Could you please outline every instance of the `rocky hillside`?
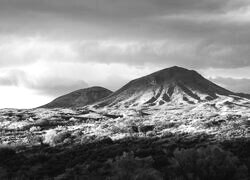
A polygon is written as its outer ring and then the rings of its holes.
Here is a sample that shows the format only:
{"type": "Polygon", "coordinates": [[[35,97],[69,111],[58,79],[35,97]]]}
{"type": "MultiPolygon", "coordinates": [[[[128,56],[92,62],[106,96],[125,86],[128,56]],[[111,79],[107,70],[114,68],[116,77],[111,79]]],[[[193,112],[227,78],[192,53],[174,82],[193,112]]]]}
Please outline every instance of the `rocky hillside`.
{"type": "Polygon", "coordinates": [[[211,101],[216,99],[220,96],[235,96],[236,94],[217,85],[206,79],[199,74],[195,71],[179,67],[174,66],[137,79],[133,80],[117,91],[110,96],[106,98],[100,103],[98,103],[96,107],[110,106],[111,107],[122,107],[120,106],[128,107],[132,107],[144,105],[152,106],[159,105],[167,104],[170,102],[174,104],[195,104],[199,102],[211,101]]]}
{"type": "Polygon", "coordinates": [[[109,95],[113,92],[109,90],[102,87],[89,87],[91,88],[82,89],[75,91],[57,98],[51,102],[41,107],[42,108],[69,108],[80,107],[88,105],[96,102],[105,97],[109,96],[109,95]]]}

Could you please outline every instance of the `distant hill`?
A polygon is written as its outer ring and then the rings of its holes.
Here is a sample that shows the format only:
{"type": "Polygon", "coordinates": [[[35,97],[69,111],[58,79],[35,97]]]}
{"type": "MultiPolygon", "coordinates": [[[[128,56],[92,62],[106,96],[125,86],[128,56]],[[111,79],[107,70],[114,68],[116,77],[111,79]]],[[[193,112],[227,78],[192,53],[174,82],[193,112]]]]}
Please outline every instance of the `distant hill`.
{"type": "Polygon", "coordinates": [[[41,108],[67,108],[82,107],[96,102],[100,100],[105,97],[109,96],[109,95],[113,92],[109,90],[102,87],[89,87],[91,88],[82,89],[75,91],[65,95],[61,96],[57,98],[51,102],[47,104],[40,107],[41,108]]]}
{"type": "MultiPolygon", "coordinates": [[[[168,68],[164,69],[143,77],[133,80],[111,95],[103,99],[101,102],[97,103],[95,107],[111,106],[118,107],[123,106],[125,107],[143,105],[147,105],[151,106],[158,105],[162,105],[168,103],[172,103],[177,104],[181,103],[186,104],[194,104],[199,102],[210,101],[215,99],[219,96],[244,96],[241,94],[237,94],[219,86],[208,80],[195,71],[175,66],[168,68]]],[[[248,97],[245,94],[244,97],[248,97]]]]}
{"type": "Polygon", "coordinates": [[[131,81],[117,91],[113,93],[109,90],[102,87],[92,87],[75,91],[60,97],[41,107],[44,108],[68,108],[81,107],[92,104],[97,108],[106,106],[109,107],[125,107],[148,106],[159,106],[171,103],[172,105],[179,104],[194,104],[214,100],[222,96],[238,99],[246,98],[250,100],[250,94],[235,93],[217,85],[202,76],[197,72],[193,70],[189,70],[181,67],[174,66],[174,67],[167,68],[148,75],[131,81]]]}

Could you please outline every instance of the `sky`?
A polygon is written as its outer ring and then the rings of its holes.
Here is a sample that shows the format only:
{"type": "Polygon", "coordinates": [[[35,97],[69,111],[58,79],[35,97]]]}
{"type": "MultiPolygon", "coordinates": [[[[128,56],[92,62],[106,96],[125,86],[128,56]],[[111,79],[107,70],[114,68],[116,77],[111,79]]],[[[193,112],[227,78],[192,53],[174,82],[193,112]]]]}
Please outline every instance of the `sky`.
{"type": "Polygon", "coordinates": [[[133,79],[174,65],[196,70],[204,76],[224,87],[237,92],[250,93],[250,0],[0,0],[0,108],[32,108],[42,105],[63,94],[79,89],[94,86],[102,86],[114,91],[133,79]]]}

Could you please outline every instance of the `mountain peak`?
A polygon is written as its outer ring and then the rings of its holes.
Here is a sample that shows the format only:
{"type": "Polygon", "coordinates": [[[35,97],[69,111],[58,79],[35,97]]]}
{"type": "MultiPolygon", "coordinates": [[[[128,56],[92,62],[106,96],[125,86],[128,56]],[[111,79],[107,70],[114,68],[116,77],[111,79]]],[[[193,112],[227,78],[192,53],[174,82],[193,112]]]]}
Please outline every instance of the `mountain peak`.
{"type": "Polygon", "coordinates": [[[147,76],[152,77],[160,77],[165,79],[165,80],[169,78],[179,78],[188,77],[190,78],[192,76],[199,76],[201,75],[197,73],[197,72],[193,70],[189,70],[181,67],[176,66],[172,66],[174,67],[166,68],[164,69],[156,72],[149,75],[147,76]]]}
{"type": "Polygon", "coordinates": [[[165,70],[174,70],[179,71],[184,70],[188,70],[188,69],[178,66],[173,66],[168,68],[162,69],[165,70]]]}
{"type": "Polygon", "coordinates": [[[83,89],[80,89],[57,98],[51,102],[41,107],[42,108],[69,108],[80,107],[88,105],[96,102],[105,97],[109,96],[109,95],[113,92],[105,88],[98,86],[94,86],[92,87],[87,88],[83,89]]]}
{"type": "Polygon", "coordinates": [[[217,95],[222,95],[226,96],[231,95],[235,95],[234,93],[223,88],[202,77],[199,73],[193,70],[189,70],[178,66],[174,66],[153,73],[148,75],[131,81],[120,89],[112,94],[99,104],[101,106],[123,106],[130,107],[128,106],[149,105],[161,105],[169,103],[181,103],[194,104],[199,102],[213,100],[219,97],[217,95]]]}

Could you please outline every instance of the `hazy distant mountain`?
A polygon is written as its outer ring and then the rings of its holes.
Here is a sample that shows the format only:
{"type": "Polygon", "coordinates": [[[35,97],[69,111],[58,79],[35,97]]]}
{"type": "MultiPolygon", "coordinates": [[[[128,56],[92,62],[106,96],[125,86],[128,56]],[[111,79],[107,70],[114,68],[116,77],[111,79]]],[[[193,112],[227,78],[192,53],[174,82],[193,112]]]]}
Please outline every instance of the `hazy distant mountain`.
{"type": "Polygon", "coordinates": [[[161,70],[149,75],[133,80],[111,95],[106,98],[101,102],[96,105],[96,107],[111,106],[118,106],[116,107],[125,106],[123,107],[142,105],[147,105],[151,106],[158,105],[162,105],[170,102],[173,103],[183,103],[192,104],[200,102],[213,100],[217,98],[221,95],[224,96],[232,96],[236,95],[236,94],[215,84],[201,76],[200,74],[195,71],[175,66],[173,67],[161,70]]]}
{"type": "Polygon", "coordinates": [[[89,87],[91,88],[82,89],[75,91],[57,98],[51,102],[43,106],[40,107],[43,108],[63,108],[76,107],[80,107],[88,105],[96,102],[105,97],[109,96],[109,95],[113,92],[109,90],[102,87],[89,87]]]}

